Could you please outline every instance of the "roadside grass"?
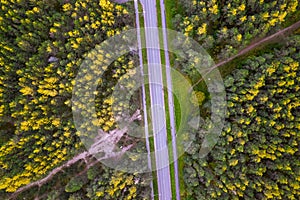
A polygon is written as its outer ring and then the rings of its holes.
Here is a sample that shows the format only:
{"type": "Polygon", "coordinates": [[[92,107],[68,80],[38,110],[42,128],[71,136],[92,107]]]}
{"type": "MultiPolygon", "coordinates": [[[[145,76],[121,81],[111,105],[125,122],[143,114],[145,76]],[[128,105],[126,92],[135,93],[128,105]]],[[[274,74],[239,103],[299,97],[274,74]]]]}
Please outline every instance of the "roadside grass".
{"type": "MultiPolygon", "coordinates": [[[[172,144],[172,140],[171,129],[167,127],[171,127],[170,122],[168,99],[168,91],[166,77],[166,67],[165,69],[166,64],[165,57],[165,53],[163,49],[164,45],[163,38],[163,30],[159,30],[159,41],[161,50],[160,50],[162,69],[163,80],[164,90],[164,97],[165,109],[166,123],[167,137],[168,145],[172,144]]],[[[175,175],[175,171],[173,163],[172,162],[169,166],[170,170],[171,188],[172,196],[176,198],[176,190],[175,175]]],[[[162,22],[160,4],[160,0],[156,0],[157,9],[158,25],[159,28],[162,28],[162,22]]],[[[173,159],[173,153],[172,148],[167,149],[169,154],[169,159],[173,159]]]]}
{"type": "MultiPolygon", "coordinates": [[[[179,4],[178,0],[165,0],[165,4],[166,18],[167,29],[175,30],[172,23],[172,20],[176,14],[182,14],[183,12],[182,8],[179,4]]],[[[184,155],[180,155],[178,159],[178,174],[179,178],[180,194],[183,199],[186,195],[185,189],[184,174],[184,155]]],[[[173,94],[174,104],[175,119],[176,127],[176,132],[178,131],[181,124],[180,124],[183,119],[180,119],[184,116],[181,116],[181,109],[185,109],[180,107],[180,100],[174,95],[173,94]]],[[[169,53],[170,61],[170,66],[174,66],[174,62],[175,58],[173,54],[169,53]]],[[[172,80],[174,81],[174,77],[172,77],[172,80]]],[[[180,148],[178,151],[181,152],[180,148]]],[[[171,172],[174,174],[174,171],[171,172]]],[[[173,86],[174,86],[174,82],[173,82],[173,86]]]]}
{"type": "MultiPolygon", "coordinates": [[[[178,0],[165,0],[166,21],[166,22],[168,30],[169,29],[173,30],[174,28],[172,22],[172,20],[176,14],[180,14],[183,13],[182,7],[179,6],[179,4],[178,0]]],[[[178,158],[178,172],[180,189],[180,193],[181,197],[184,197],[186,192],[185,192],[184,173],[183,175],[184,169],[184,155],[183,155],[178,158]]],[[[181,120],[181,109],[185,109],[180,107],[180,103],[178,99],[177,99],[174,94],[173,100],[174,98],[174,109],[175,115],[176,131],[179,129],[181,120]]],[[[174,55],[170,53],[170,66],[174,66],[174,59],[175,59],[174,55]]],[[[172,77],[172,80],[174,80],[174,77],[172,77]]],[[[174,171],[171,172],[174,174],[174,171]]]]}
{"type": "Polygon", "coordinates": [[[174,28],[172,22],[172,20],[176,14],[180,14],[184,13],[183,9],[184,8],[180,6],[178,0],[165,0],[166,17],[167,22],[167,26],[169,29],[173,29],[174,28]]]}

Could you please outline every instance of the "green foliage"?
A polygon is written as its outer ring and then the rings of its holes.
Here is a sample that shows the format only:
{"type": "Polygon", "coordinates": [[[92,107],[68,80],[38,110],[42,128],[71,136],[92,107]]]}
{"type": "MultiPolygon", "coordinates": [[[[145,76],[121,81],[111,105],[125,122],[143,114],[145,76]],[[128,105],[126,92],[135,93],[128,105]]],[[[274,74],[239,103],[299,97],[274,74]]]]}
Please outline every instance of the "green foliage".
{"type": "MultiPolygon", "coordinates": [[[[129,13],[129,8],[114,4],[107,0],[95,1],[91,0],[77,1],[73,0],[69,1],[25,1],[21,0],[15,1],[1,1],[0,14],[0,127],[1,140],[0,155],[1,176],[0,181],[0,189],[9,192],[13,192],[20,187],[41,178],[52,169],[74,155],[82,146],[79,137],[80,133],[76,132],[73,121],[71,109],[71,98],[76,74],[84,58],[85,54],[107,38],[117,34],[124,30],[129,28],[133,21],[129,13]]],[[[99,86],[100,94],[96,102],[96,106],[99,111],[98,115],[101,127],[105,130],[111,129],[114,123],[109,102],[113,82],[99,86]]],[[[112,65],[103,81],[109,83],[112,78],[116,80],[125,73],[133,64],[133,57],[125,56],[112,65]]]]}
{"type": "Polygon", "coordinates": [[[299,146],[300,138],[300,86],[300,53],[300,35],[295,35],[287,40],[285,46],[275,49],[273,53],[266,53],[259,56],[253,56],[242,62],[239,68],[234,71],[224,81],[226,88],[228,103],[228,111],[227,122],[217,145],[207,158],[201,159],[199,154],[200,146],[195,145],[201,141],[200,134],[195,140],[194,149],[185,158],[185,180],[188,198],[195,199],[298,199],[300,192],[300,158],[299,146]]]}
{"type": "Polygon", "coordinates": [[[50,192],[47,196],[47,200],[57,200],[55,199],[59,198],[59,192],[57,191],[54,191],[50,192]]]}
{"type": "MultiPolygon", "coordinates": [[[[141,199],[149,197],[150,193],[149,181],[151,180],[148,174],[137,174],[135,175],[113,170],[103,166],[100,168],[98,164],[91,170],[101,172],[97,174],[94,174],[94,178],[87,183],[86,192],[84,196],[89,199],[132,199],[141,199]]],[[[73,195],[80,195],[75,192],[73,195]]]]}
{"type": "Polygon", "coordinates": [[[72,195],[67,199],[70,200],[82,200],[82,197],[78,195],[72,195]]]}
{"type": "Polygon", "coordinates": [[[92,168],[88,169],[87,173],[87,177],[89,180],[93,180],[97,175],[98,173],[99,175],[99,169],[96,167],[90,167],[92,168]]]}
{"type": "Polygon", "coordinates": [[[79,177],[75,177],[73,178],[72,178],[66,186],[65,189],[65,191],[70,193],[73,192],[80,190],[84,184],[84,181],[79,177]]]}
{"type": "Polygon", "coordinates": [[[205,95],[204,93],[200,91],[195,91],[197,92],[193,92],[191,102],[192,100],[192,103],[196,106],[201,106],[205,99],[205,95]]]}
{"type": "Polygon", "coordinates": [[[185,35],[193,37],[202,44],[204,48],[214,55],[217,60],[225,59],[237,53],[237,51],[251,43],[253,39],[262,38],[278,28],[290,16],[298,10],[298,0],[267,1],[262,0],[252,1],[239,1],[229,0],[223,1],[215,0],[209,1],[193,0],[189,1],[183,0],[179,0],[184,12],[182,15],[177,15],[174,20],[174,27],[178,27],[185,35]]]}

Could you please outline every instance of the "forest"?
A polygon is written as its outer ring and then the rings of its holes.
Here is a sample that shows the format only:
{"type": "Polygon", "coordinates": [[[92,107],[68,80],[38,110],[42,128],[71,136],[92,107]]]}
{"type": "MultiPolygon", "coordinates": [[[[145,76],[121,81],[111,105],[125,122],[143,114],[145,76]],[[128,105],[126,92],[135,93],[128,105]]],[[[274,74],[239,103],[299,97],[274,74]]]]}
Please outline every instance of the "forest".
{"type": "MultiPolygon", "coordinates": [[[[201,144],[209,121],[210,111],[210,96],[200,74],[194,73],[190,62],[184,61],[172,56],[172,62],[178,71],[186,76],[194,86],[194,92],[198,99],[192,101],[198,105],[205,120],[198,130],[191,130],[196,136],[192,142],[192,147],[179,160],[181,197],[188,200],[209,199],[284,199],[297,200],[300,196],[300,27],[300,5],[298,0],[210,0],[167,0],[168,27],[194,39],[211,55],[222,75],[226,92],[227,108],[225,124],[218,142],[210,153],[203,159],[200,154],[201,144]]],[[[112,169],[102,164],[90,155],[85,157],[86,150],[80,138],[86,137],[90,128],[87,124],[79,131],[75,128],[72,110],[72,93],[78,71],[85,58],[95,59],[98,63],[104,63],[111,55],[96,56],[90,52],[107,39],[119,34],[123,31],[135,28],[135,18],[133,1],[123,4],[118,4],[108,0],[50,0],[44,1],[26,0],[1,0],[0,13],[0,199],[80,200],[87,199],[150,199],[152,177],[150,173],[128,173],[112,169]],[[57,173],[50,175],[57,168],[57,173]]],[[[135,73],[133,69],[138,65],[138,56],[132,52],[122,56],[108,66],[97,70],[104,75],[98,85],[95,101],[98,121],[94,122],[105,132],[116,130],[116,117],[113,115],[125,105],[113,106],[116,100],[111,97],[116,83],[128,73],[135,73]]],[[[140,108],[140,100],[137,96],[130,106],[131,111],[140,108]]],[[[135,142],[135,151],[145,151],[144,141],[135,142]]],[[[121,146],[131,141],[130,137],[120,141],[121,146]]],[[[84,110],[86,105],[82,104],[80,108],[84,110]]],[[[90,76],[85,76],[86,81],[90,80],[90,76]]]]}

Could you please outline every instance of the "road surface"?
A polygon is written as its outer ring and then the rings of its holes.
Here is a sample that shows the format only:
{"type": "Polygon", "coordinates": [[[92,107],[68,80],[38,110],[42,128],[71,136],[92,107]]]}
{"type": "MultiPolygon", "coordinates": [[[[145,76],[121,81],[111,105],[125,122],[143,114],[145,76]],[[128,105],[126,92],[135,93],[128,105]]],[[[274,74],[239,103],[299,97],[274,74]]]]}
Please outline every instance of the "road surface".
{"type": "Polygon", "coordinates": [[[149,82],[151,115],[152,121],[152,126],[154,142],[155,155],[155,159],[157,172],[157,179],[158,187],[159,199],[166,200],[172,199],[171,183],[169,163],[169,156],[167,144],[168,144],[167,138],[166,119],[164,99],[164,91],[162,73],[161,60],[159,38],[159,33],[158,29],[156,0],[140,0],[143,8],[146,44],[147,49],[146,50],[147,54],[149,82]]]}

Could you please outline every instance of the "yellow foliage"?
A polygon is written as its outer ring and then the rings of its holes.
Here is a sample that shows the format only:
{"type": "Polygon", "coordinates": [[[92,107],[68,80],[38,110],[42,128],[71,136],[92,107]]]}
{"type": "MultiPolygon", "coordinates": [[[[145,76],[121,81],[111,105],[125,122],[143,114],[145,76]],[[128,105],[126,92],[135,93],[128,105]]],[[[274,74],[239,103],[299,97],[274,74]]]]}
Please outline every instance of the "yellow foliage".
{"type": "Polygon", "coordinates": [[[72,5],[69,3],[65,4],[63,6],[63,11],[65,11],[66,12],[71,10],[72,9],[72,5]]]}
{"type": "Polygon", "coordinates": [[[218,14],[219,10],[218,9],[218,5],[216,4],[214,5],[210,8],[209,9],[210,12],[214,14],[218,14]]]}
{"type": "Polygon", "coordinates": [[[233,137],[232,136],[228,136],[227,139],[228,142],[232,142],[233,141],[233,137]]]}
{"type": "Polygon", "coordinates": [[[32,95],[33,93],[33,89],[27,86],[23,88],[19,91],[25,95],[32,95]]]}
{"type": "Polygon", "coordinates": [[[295,12],[297,8],[299,3],[298,0],[292,0],[289,5],[287,11],[288,13],[293,12],[295,12]]]}
{"type": "Polygon", "coordinates": [[[271,26],[275,26],[277,22],[277,20],[278,19],[274,18],[268,21],[268,22],[271,26]]]}
{"type": "Polygon", "coordinates": [[[60,125],[60,119],[59,118],[55,118],[52,122],[53,125],[57,127],[60,125]]]}
{"type": "Polygon", "coordinates": [[[206,33],[207,29],[206,31],[207,27],[207,24],[205,23],[203,23],[201,27],[198,28],[198,33],[199,35],[206,34],[206,33]]]}
{"type": "Polygon", "coordinates": [[[104,192],[102,191],[97,191],[96,194],[97,197],[101,197],[104,196],[104,192]]]}
{"type": "Polygon", "coordinates": [[[194,26],[192,24],[188,25],[185,29],[185,33],[187,33],[187,34],[191,32],[193,30],[194,26]]]}
{"type": "Polygon", "coordinates": [[[231,166],[236,166],[237,165],[239,161],[236,159],[234,159],[230,161],[229,164],[231,166]]]}
{"type": "Polygon", "coordinates": [[[238,8],[238,10],[243,11],[244,11],[246,7],[245,4],[241,4],[238,8]]]}
{"type": "Polygon", "coordinates": [[[243,22],[247,20],[247,16],[244,16],[240,18],[240,21],[243,22]]]}
{"type": "Polygon", "coordinates": [[[234,17],[237,13],[237,9],[233,8],[235,9],[230,10],[231,13],[234,17]]]}
{"type": "Polygon", "coordinates": [[[282,22],[283,22],[287,14],[287,12],[285,12],[281,13],[278,17],[279,21],[282,22]]]}
{"type": "Polygon", "coordinates": [[[236,36],[236,40],[240,42],[242,40],[242,36],[243,35],[239,34],[236,36]]]}

